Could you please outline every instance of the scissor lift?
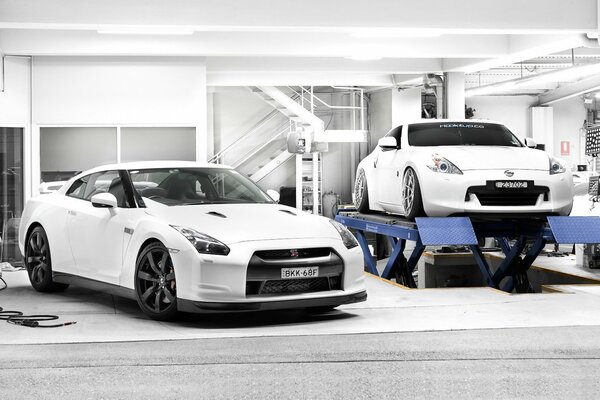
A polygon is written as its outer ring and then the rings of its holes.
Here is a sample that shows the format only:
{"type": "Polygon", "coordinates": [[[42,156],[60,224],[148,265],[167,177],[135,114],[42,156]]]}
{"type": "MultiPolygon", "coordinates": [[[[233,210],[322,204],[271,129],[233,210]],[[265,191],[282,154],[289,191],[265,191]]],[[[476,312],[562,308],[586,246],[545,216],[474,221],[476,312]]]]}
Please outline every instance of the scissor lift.
{"type": "Polygon", "coordinates": [[[486,220],[467,217],[430,217],[416,218],[414,223],[398,216],[383,214],[364,214],[353,211],[341,210],[335,219],[354,231],[365,256],[365,261],[368,272],[379,276],[375,261],[371,255],[365,234],[367,232],[383,235],[391,244],[392,252],[381,276],[386,279],[395,278],[397,282],[412,288],[416,287],[412,274],[426,246],[462,245],[470,248],[488,286],[510,292],[515,291],[519,293],[533,292],[526,273],[547,243],[574,244],[600,243],[600,217],[581,217],[551,216],[533,219],[519,218],[490,219],[486,220]],[[495,237],[506,257],[496,270],[492,271],[478,243],[478,238],[495,237]],[[407,260],[404,255],[407,240],[415,243],[415,247],[407,260]]]}

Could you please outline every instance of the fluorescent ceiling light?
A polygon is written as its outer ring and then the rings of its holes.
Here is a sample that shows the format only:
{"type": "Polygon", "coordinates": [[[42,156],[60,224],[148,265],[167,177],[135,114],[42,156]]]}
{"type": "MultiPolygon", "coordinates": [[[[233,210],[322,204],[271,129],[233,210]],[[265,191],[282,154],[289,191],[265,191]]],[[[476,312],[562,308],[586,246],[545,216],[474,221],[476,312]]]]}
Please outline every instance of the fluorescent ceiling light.
{"type": "Polygon", "coordinates": [[[398,28],[361,28],[351,33],[351,36],[359,38],[416,38],[439,37],[445,32],[441,30],[430,29],[398,28]]]}
{"type": "Polygon", "coordinates": [[[350,56],[345,58],[356,61],[371,61],[380,60],[384,57],[376,55],[375,55],[353,55],[355,56],[350,56]]]}
{"type": "Polygon", "coordinates": [[[187,28],[167,27],[150,27],[140,26],[138,27],[124,27],[106,28],[96,30],[100,34],[127,35],[192,35],[195,30],[187,28]]]}

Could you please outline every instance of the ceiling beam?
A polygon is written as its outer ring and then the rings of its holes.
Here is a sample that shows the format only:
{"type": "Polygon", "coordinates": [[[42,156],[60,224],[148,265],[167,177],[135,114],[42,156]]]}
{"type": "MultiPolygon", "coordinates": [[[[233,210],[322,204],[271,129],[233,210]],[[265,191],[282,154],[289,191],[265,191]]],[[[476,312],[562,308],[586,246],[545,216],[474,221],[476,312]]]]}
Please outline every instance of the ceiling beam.
{"type": "Polygon", "coordinates": [[[539,105],[543,106],[547,105],[551,105],[558,102],[582,95],[586,93],[600,90],[600,75],[596,75],[567,85],[562,86],[547,94],[539,96],[539,105]]]}
{"type": "Polygon", "coordinates": [[[345,30],[363,27],[384,27],[489,32],[536,32],[543,33],[556,30],[576,32],[592,32],[598,30],[597,0],[524,0],[430,0],[425,3],[417,1],[377,0],[366,1],[362,0],[258,0],[249,1],[229,0],[130,0],[126,1],[118,0],[2,0],[0,4],[0,25],[6,27],[33,27],[37,29],[63,29],[67,26],[98,25],[184,25],[218,29],[227,28],[253,30],[259,29],[290,30],[295,29],[321,31],[345,30]]]}

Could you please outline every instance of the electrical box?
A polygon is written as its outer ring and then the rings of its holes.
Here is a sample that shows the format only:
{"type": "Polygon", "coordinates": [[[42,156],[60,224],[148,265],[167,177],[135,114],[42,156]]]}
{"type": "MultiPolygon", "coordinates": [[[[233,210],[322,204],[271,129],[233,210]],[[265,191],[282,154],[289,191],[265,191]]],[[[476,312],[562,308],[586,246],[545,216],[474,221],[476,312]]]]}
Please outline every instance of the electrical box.
{"type": "Polygon", "coordinates": [[[305,130],[293,130],[288,133],[287,142],[287,149],[289,153],[298,154],[303,154],[311,151],[311,144],[310,133],[305,130]]]}

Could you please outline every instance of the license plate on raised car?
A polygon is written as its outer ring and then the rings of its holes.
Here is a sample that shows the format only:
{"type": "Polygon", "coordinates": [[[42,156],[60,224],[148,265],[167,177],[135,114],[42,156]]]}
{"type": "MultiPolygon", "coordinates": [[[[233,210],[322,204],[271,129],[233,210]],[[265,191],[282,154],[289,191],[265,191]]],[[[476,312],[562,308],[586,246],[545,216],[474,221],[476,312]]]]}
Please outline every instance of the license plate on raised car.
{"type": "Polygon", "coordinates": [[[297,268],[281,268],[281,278],[284,279],[311,278],[318,277],[319,273],[319,267],[301,267],[297,268]]]}
{"type": "Polygon", "coordinates": [[[528,188],[528,182],[526,181],[496,181],[495,183],[495,187],[501,189],[519,189],[528,188]]]}

